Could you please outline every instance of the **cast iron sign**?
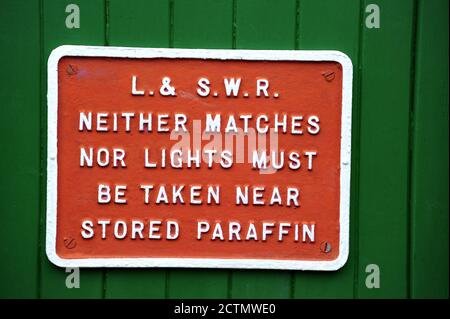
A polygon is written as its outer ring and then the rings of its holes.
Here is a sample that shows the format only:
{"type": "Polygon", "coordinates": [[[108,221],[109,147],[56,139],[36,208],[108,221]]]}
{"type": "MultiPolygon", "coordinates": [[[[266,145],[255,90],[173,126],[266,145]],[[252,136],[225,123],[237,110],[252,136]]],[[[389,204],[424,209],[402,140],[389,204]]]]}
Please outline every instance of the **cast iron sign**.
{"type": "Polygon", "coordinates": [[[351,129],[352,65],[348,56],[336,51],[272,51],[151,49],[75,46],[63,46],[53,50],[48,63],[48,161],[46,250],[49,258],[56,265],[66,267],[194,267],[335,270],[343,266],[348,255],[351,129]]]}

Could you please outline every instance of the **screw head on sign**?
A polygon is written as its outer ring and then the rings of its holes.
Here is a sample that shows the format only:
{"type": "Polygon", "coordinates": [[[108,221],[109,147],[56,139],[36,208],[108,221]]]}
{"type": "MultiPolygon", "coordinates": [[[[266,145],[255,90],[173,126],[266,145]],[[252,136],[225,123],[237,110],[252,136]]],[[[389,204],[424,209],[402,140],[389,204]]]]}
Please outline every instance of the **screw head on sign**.
{"type": "Polygon", "coordinates": [[[322,76],[324,77],[326,81],[330,82],[334,80],[335,76],[335,73],[332,71],[324,71],[326,72],[322,72],[322,76]]]}
{"type": "Polygon", "coordinates": [[[77,73],[78,71],[78,69],[76,65],[68,64],[70,65],[68,65],[66,70],[69,75],[73,75],[77,73]]]}
{"type": "Polygon", "coordinates": [[[65,237],[64,240],[64,246],[69,249],[72,249],[76,247],[77,243],[75,239],[71,237],[65,237]]]}
{"type": "Polygon", "coordinates": [[[325,253],[329,253],[331,250],[331,244],[326,241],[325,241],[321,243],[320,248],[321,252],[325,253]]]}

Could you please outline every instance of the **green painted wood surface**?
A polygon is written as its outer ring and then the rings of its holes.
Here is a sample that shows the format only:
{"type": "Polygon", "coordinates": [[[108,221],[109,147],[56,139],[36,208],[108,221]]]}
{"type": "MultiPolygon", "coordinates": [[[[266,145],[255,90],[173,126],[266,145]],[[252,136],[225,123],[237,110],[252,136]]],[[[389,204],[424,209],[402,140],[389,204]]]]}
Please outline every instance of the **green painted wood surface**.
{"type": "Polygon", "coordinates": [[[448,0],[219,0],[215,1],[201,0],[2,0],[0,4],[0,41],[2,68],[0,79],[1,116],[0,121],[1,165],[0,194],[0,215],[5,226],[0,235],[0,297],[127,298],[307,298],[448,297],[448,0]],[[51,50],[62,44],[80,44],[149,47],[274,49],[326,49],[341,50],[351,57],[354,67],[350,257],[344,268],[337,272],[314,272],[181,269],[81,269],[80,289],[66,289],[66,270],[51,265],[45,256],[46,106],[46,61],[51,50]],[[78,4],[81,15],[81,29],[67,29],[65,7],[70,3],[78,4]],[[378,30],[365,27],[366,6],[373,3],[380,7],[381,26],[378,30]],[[365,284],[369,263],[380,267],[380,289],[368,289],[365,284]]]}
{"type": "Polygon", "coordinates": [[[0,2],[0,47],[1,61],[0,84],[0,145],[1,149],[0,202],[0,215],[2,219],[2,231],[0,231],[0,298],[36,298],[39,293],[39,217],[40,195],[40,106],[41,91],[40,84],[40,18],[38,1],[23,1],[9,0],[0,2]]]}
{"type": "MultiPolygon", "coordinates": [[[[413,65],[414,1],[394,1],[384,0],[378,2],[382,16],[382,25],[380,29],[364,29],[362,36],[361,65],[361,100],[360,153],[359,224],[358,235],[359,264],[358,271],[359,277],[358,292],[359,297],[379,297],[402,298],[407,296],[409,270],[408,252],[408,219],[409,129],[413,65]],[[377,264],[383,276],[382,289],[367,289],[365,283],[365,268],[371,264],[377,264]],[[396,234],[391,237],[386,234],[396,234]]],[[[366,0],[366,5],[373,2],[366,0]]]]}
{"type": "Polygon", "coordinates": [[[449,49],[448,45],[449,33],[448,9],[450,2],[443,0],[437,0],[425,1],[421,0],[418,4],[418,14],[415,70],[416,72],[415,83],[413,117],[412,174],[411,205],[412,211],[411,228],[412,236],[410,244],[411,254],[411,296],[417,298],[440,298],[449,294],[449,238],[448,234],[449,216],[449,143],[449,93],[448,89],[449,81],[449,49]]]}

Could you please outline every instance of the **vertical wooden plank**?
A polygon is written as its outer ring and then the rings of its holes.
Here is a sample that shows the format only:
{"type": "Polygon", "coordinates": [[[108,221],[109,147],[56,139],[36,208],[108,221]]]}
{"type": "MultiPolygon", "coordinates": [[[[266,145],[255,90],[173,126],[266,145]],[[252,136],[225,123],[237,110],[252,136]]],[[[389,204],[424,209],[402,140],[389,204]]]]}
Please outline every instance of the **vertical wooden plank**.
{"type": "Polygon", "coordinates": [[[106,269],[105,286],[105,298],[130,298],[134,299],[155,298],[165,298],[166,275],[166,271],[161,269],[106,269]]]}
{"type": "MultiPolygon", "coordinates": [[[[107,24],[108,26],[107,37],[108,44],[114,46],[147,47],[168,47],[170,42],[170,13],[168,0],[162,1],[154,0],[150,1],[144,0],[123,1],[119,0],[107,0],[107,24]]],[[[167,271],[163,269],[135,269],[131,270],[123,269],[115,269],[106,271],[105,298],[164,298],[166,295],[166,275],[167,271]]]]}
{"type": "Polygon", "coordinates": [[[225,270],[214,270],[202,269],[194,270],[172,269],[169,272],[167,297],[180,299],[191,298],[228,298],[228,287],[229,271],[225,270]]]}
{"type": "Polygon", "coordinates": [[[107,36],[108,44],[114,46],[154,47],[169,47],[169,42],[170,25],[169,20],[169,0],[150,0],[133,0],[129,1],[117,0],[107,0],[108,32],[107,36]]]}
{"type": "Polygon", "coordinates": [[[296,39],[296,26],[297,4],[295,0],[284,0],[275,2],[268,0],[257,1],[255,0],[236,0],[236,48],[241,49],[295,49],[296,39]]]}
{"type": "Polygon", "coordinates": [[[357,96],[358,88],[356,84],[358,78],[360,14],[361,16],[359,0],[326,0],[322,1],[310,0],[301,0],[299,11],[299,48],[303,50],[308,49],[327,50],[339,50],[348,55],[352,61],[354,69],[354,77],[352,111],[352,159],[351,182],[350,235],[350,251],[349,258],[345,266],[336,272],[300,272],[295,275],[294,292],[294,298],[350,298],[354,296],[355,261],[357,252],[355,243],[357,239],[356,235],[358,207],[358,196],[359,130],[359,105],[357,96]]]}
{"type": "Polygon", "coordinates": [[[103,293],[103,272],[99,269],[80,269],[80,288],[68,289],[65,284],[67,274],[64,268],[57,267],[50,263],[45,254],[45,232],[46,164],[46,128],[47,108],[46,104],[47,60],[51,51],[60,45],[67,44],[103,45],[105,37],[104,30],[104,21],[105,9],[103,0],[42,0],[42,6],[43,48],[41,64],[43,74],[42,111],[42,173],[41,194],[42,198],[41,209],[42,228],[41,235],[41,297],[46,298],[101,298],[103,293]],[[65,22],[68,15],[65,8],[70,4],[78,5],[80,12],[80,28],[67,28],[65,22]]]}
{"type": "MultiPolygon", "coordinates": [[[[235,6],[236,32],[235,43],[237,49],[295,49],[296,43],[296,24],[297,4],[295,0],[274,1],[266,0],[237,0],[235,6]]],[[[241,270],[233,272],[232,279],[231,296],[234,298],[290,298],[293,276],[291,271],[254,271],[241,270]]]]}
{"type": "Polygon", "coordinates": [[[288,0],[276,1],[264,0],[260,1],[252,0],[236,0],[236,49],[268,49],[291,50],[295,48],[297,4],[295,0],[288,0]]]}
{"type": "MultiPolygon", "coordinates": [[[[175,0],[173,3],[174,14],[173,25],[173,39],[174,47],[181,48],[232,48],[232,1],[222,0],[215,1],[201,0],[175,0]]],[[[224,270],[192,269],[174,269],[169,271],[168,286],[168,297],[173,298],[226,298],[228,294],[228,283],[230,271],[224,270]]]]}
{"type": "MultiPolygon", "coordinates": [[[[359,274],[358,297],[367,298],[381,297],[386,298],[407,298],[408,274],[408,237],[409,127],[410,112],[412,49],[414,33],[414,0],[393,1],[379,0],[375,2],[380,10],[380,28],[368,28],[363,24],[361,63],[361,119],[359,211],[359,274]],[[378,265],[380,272],[380,287],[369,289],[366,285],[366,267],[372,264],[378,265]]],[[[363,4],[364,8],[374,1],[367,0],[363,4]]],[[[370,14],[365,12],[364,18],[370,14]]]]}
{"type": "Polygon", "coordinates": [[[174,0],[173,46],[177,48],[232,48],[232,8],[233,10],[232,1],[226,0],[206,1],[208,0],[174,0]]]}
{"type": "Polygon", "coordinates": [[[0,214],[2,218],[2,230],[0,234],[0,298],[36,298],[38,294],[38,271],[39,205],[39,176],[40,160],[39,156],[40,92],[40,56],[39,1],[25,1],[9,0],[0,2],[0,49],[2,57],[2,70],[0,74],[0,104],[1,114],[0,121],[0,144],[3,152],[0,161],[1,170],[0,187],[1,200],[0,205],[0,214]]]}
{"type": "Polygon", "coordinates": [[[232,298],[247,298],[252,299],[267,298],[284,299],[291,298],[292,294],[292,273],[288,271],[260,270],[237,270],[232,272],[231,292],[230,294],[232,298]]]}
{"type": "Polygon", "coordinates": [[[412,214],[411,297],[416,298],[449,298],[449,236],[449,199],[448,195],[449,187],[449,146],[449,94],[448,90],[449,80],[449,41],[449,22],[448,17],[449,3],[445,0],[420,0],[418,7],[418,19],[417,36],[414,120],[414,138],[412,164],[412,214]]]}

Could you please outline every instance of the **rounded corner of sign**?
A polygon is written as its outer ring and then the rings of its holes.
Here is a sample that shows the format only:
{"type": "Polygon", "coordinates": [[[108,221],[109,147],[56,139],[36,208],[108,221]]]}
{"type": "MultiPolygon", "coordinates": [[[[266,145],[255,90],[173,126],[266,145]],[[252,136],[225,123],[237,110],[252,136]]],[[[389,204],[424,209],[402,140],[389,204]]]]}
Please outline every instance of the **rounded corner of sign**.
{"type": "Polygon", "coordinates": [[[49,69],[58,69],[56,68],[61,58],[62,58],[69,55],[68,52],[75,46],[69,45],[62,45],[53,49],[50,54],[48,60],[48,65],[49,69]]]}
{"type": "Polygon", "coordinates": [[[56,266],[61,267],[67,267],[67,261],[64,259],[58,256],[55,249],[52,246],[51,248],[47,247],[46,252],[47,257],[50,262],[56,266]]]}
{"type": "Polygon", "coordinates": [[[343,70],[347,70],[352,71],[353,69],[353,64],[351,58],[345,53],[341,51],[332,51],[332,53],[334,57],[334,61],[339,63],[342,67],[343,70]]]}
{"type": "Polygon", "coordinates": [[[349,255],[348,250],[344,252],[341,252],[338,257],[334,260],[330,262],[326,270],[333,271],[337,271],[344,267],[348,260],[349,255]]]}

